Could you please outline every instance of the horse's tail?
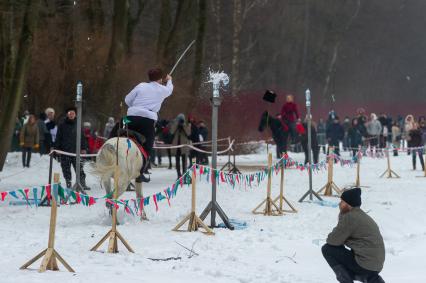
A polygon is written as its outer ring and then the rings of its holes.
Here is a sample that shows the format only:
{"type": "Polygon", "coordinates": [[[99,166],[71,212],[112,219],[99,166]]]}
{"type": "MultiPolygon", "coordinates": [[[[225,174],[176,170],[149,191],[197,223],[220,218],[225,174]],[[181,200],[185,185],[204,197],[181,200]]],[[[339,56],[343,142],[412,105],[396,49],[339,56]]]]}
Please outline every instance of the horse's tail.
{"type": "Polygon", "coordinates": [[[101,149],[97,157],[96,162],[93,173],[101,177],[111,175],[113,174],[116,162],[116,150],[112,144],[106,143],[101,149]]]}

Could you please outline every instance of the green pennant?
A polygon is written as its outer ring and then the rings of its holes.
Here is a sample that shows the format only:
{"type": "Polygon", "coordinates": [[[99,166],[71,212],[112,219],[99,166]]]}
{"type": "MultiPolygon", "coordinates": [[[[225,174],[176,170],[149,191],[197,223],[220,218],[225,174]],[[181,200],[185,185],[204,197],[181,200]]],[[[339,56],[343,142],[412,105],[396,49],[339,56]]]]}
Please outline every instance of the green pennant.
{"type": "Polygon", "coordinates": [[[65,196],[64,188],[62,188],[62,186],[58,184],[58,193],[60,200],[64,200],[66,199],[65,196]]]}
{"type": "Polygon", "coordinates": [[[43,200],[45,192],[45,186],[42,186],[41,194],[40,199],[43,200]]]}
{"type": "Polygon", "coordinates": [[[127,118],[129,117],[125,116],[123,119],[123,124],[126,125],[132,122],[127,118]]]}

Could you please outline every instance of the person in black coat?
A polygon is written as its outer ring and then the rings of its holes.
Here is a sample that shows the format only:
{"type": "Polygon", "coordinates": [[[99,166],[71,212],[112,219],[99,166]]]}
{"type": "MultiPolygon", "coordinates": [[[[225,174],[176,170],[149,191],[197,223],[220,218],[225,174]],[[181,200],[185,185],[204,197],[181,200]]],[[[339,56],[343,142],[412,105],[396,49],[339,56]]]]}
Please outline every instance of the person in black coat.
{"type": "Polygon", "coordinates": [[[278,114],[274,117],[270,115],[266,110],[262,115],[258,130],[262,133],[268,126],[271,130],[273,139],[276,144],[276,150],[277,158],[281,158],[283,153],[287,152],[287,143],[289,132],[289,128],[282,120],[280,115],[278,114]]]}
{"type": "MultiPolygon", "coordinates": [[[[204,121],[202,120],[200,120],[198,124],[198,128],[199,140],[202,141],[207,141],[208,139],[208,129],[206,126],[204,121]]],[[[208,156],[206,153],[200,152],[198,154],[199,161],[196,161],[200,163],[200,164],[207,165],[209,164],[208,156]]],[[[207,150],[206,149],[203,145],[199,145],[198,147],[203,150],[207,150]]]]}
{"type": "MultiPolygon", "coordinates": [[[[317,139],[317,135],[316,126],[315,122],[312,121],[311,126],[311,140],[312,160],[313,164],[317,164],[318,163],[319,155],[319,147],[317,139]]],[[[298,133],[300,137],[300,141],[305,155],[305,163],[306,165],[309,161],[308,154],[308,128],[306,120],[303,124],[303,129],[302,131],[300,127],[299,129],[300,133],[298,133]]]]}
{"type": "MultiPolygon", "coordinates": [[[[200,141],[199,136],[199,132],[195,118],[191,115],[188,115],[188,121],[191,126],[191,133],[189,138],[192,143],[199,143],[200,141]]],[[[196,158],[196,164],[199,160],[199,156],[198,158],[199,153],[198,151],[191,149],[189,153],[189,160],[190,168],[192,165],[192,159],[196,158]]],[[[198,147],[198,145],[195,145],[195,147],[198,147]]]]}
{"type": "MultiPolygon", "coordinates": [[[[77,126],[76,111],[75,106],[67,109],[66,113],[66,117],[63,122],[59,124],[55,142],[55,149],[74,154],[76,153],[77,126]]],[[[60,155],[60,162],[63,173],[66,183],[67,188],[71,188],[72,183],[71,182],[72,177],[71,172],[71,164],[74,168],[74,171],[76,171],[76,156],[60,155]]],[[[81,153],[84,154],[87,152],[88,147],[86,139],[82,131],[81,136],[81,153]]],[[[80,183],[85,190],[91,189],[86,186],[85,177],[86,177],[82,165],[80,171],[80,183]]]]}
{"type": "Polygon", "coordinates": [[[353,152],[353,156],[355,156],[358,150],[359,146],[362,146],[363,141],[362,138],[363,138],[362,134],[362,130],[359,124],[358,125],[358,120],[359,119],[355,118],[351,120],[353,121],[352,122],[351,126],[348,131],[348,135],[350,144],[350,146],[353,152]]]}
{"type": "Polygon", "coordinates": [[[414,127],[409,132],[410,142],[410,146],[414,149],[410,150],[412,151],[412,158],[413,170],[416,170],[416,157],[417,153],[419,155],[419,159],[423,170],[424,170],[423,149],[424,143],[423,145],[422,138],[422,133],[419,127],[418,123],[414,123],[414,127]]]}
{"type": "Polygon", "coordinates": [[[338,116],[335,116],[333,123],[331,123],[327,129],[327,130],[326,134],[329,146],[333,146],[334,148],[334,153],[339,156],[340,156],[339,145],[340,141],[342,141],[344,137],[344,130],[341,124],[340,124],[338,116]]]}

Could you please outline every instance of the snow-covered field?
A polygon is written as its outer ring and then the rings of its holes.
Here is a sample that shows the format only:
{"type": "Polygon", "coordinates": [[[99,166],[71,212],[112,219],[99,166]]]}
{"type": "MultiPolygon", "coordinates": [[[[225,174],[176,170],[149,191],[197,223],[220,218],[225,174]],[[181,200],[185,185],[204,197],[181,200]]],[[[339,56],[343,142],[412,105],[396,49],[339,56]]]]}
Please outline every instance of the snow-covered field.
{"type": "MultiPolygon", "coordinates": [[[[251,214],[252,209],[265,198],[266,179],[260,186],[246,189],[221,185],[218,189],[218,201],[229,217],[248,224],[245,230],[215,229],[215,236],[207,236],[199,232],[187,233],[172,232],[171,230],[190,210],[190,189],[181,189],[168,207],[167,201],[160,202],[158,213],[153,204],[147,207],[149,222],[141,222],[135,217],[125,215],[121,208],[118,215],[121,224],[118,229],[135,251],[134,255],[130,253],[119,243],[120,254],[110,254],[103,252],[108,248],[105,243],[97,253],[88,251],[110,229],[110,218],[104,205],[100,203],[90,207],[79,206],[61,206],[58,210],[58,221],[55,248],[77,273],[70,273],[60,264],[60,272],[37,273],[40,261],[32,265],[29,270],[19,270],[20,266],[47,247],[50,208],[43,207],[9,206],[8,201],[0,203],[0,283],[47,282],[186,282],[336,282],[333,273],[323,258],[320,249],[327,235],[337,222],[338,209],[313,203],[298,203],[297,201],[309,187],[307,174],[298,170],[286,170],[285,194],[300,212],[279,217],[269,217],[251,214]],[[153,261],[147,258],[164,258],[180,256],[181,260],[161,262],[153,261]],[[175,242],[194,249],[199,255],[188,258],[189,252],[175,242]]],[[[379,175],[386,169],[386,159],[363,158],[361,170],[361,184],[369,186],[362,191],[363,208],[377,221],[384,238],[386,247],[386,261],[382,276],[386,282],[424,282],[426,275],[426,265],[423,259],[426,249],[426,178],[416,178],[423,172],[411,170],[411,157],[403,154],[391,160],[393,169],[401,175],[401,179],[380,179],[379,175]]],[[[48,158],[34,155],[31,168],[22,170],[19,153],[9,154],[7,166],[0,174],[0,191],[17,189],[45,184],[48,174],[48,158]]],[[[162,190],[173,183],[176,177],[175,171],[162,168],[153,168],[152,182],[144,186],[144,193],[148,195],[162,190]]],[[[339,186],[348,186],[355,181],[355,168],[335,166],[335,183],[339,186]]],[[[200,214],[211,198],[209,185],[202,180],[198,185],[197,210],[200,214]]],[[[237,164],[266,165],[266,154],[237,156],[237,164]]],[[[314,175],[313,184],[316,189],[325,184],[328,173],[324,171],[314,175]]],[[[88,183],[92,188],[91,194],[98,196],[103,195],[97,180],[89,174],[88,183]]],[[[279,188],[279,175],[273,178],[273,195],[277,195],[279,188]]],[[[303,161],[303,156],[299,154],[290,154],[293,159],[303,161]]],[[[61,172],[59,165],[55,161],[54,172],[61,172]]],[[[326,201],[337,203],[339,199],[330,197],[326,201]]],[[[126,198],[132,197],[132,193],[126,192],[126,198]]],[[[344,153],[343,158],[349,158],[348,153],[344,153]]],[[[226,162],[226,158],[222,158],[221,163],[226,162]]]]}

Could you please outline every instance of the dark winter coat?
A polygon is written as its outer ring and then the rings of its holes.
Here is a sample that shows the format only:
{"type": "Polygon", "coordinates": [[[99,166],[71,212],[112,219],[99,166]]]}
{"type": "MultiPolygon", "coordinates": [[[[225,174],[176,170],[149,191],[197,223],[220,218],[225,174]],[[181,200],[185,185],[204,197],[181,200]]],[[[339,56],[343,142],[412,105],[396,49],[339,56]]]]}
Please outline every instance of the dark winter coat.
{"type": "Polygon", "coordinates": [[[348,137],[350,141],[350,145],[352,148],[356,148],[363,143],[362,140],[362,135],[361,130],[359,125],[355,126],[350,127],[348,133],[348,137]]]}
{"type": "Polygon", "coordinates": [[[23,127],[20,133],[20,143],[24,145],[22,146],[28,148],[34,147],[34,146],[39,144],[39,130],[38,125],[37,123],[31,124],[28,121],[23,127]]]}
{"type": "Polygon", "coordinates": [[[200,142],[199,135],[198,127],[193,123],[190,123],[191,127],[190,141],[191,139],[192,143],[195,143],[200,142]]]}
{"type": "Polygon", "coordinates": [[[43,120],[39,119],[38,121],[37,119],[37,123],[39,130],[39,139],[40,143],[45,142],[43,141],[51,135],[47,129],[45,122],[43,120]]]}
{"type": "Polygon", "coordinates": [[[422,133],[420,129],[413,129],[409,131],[410,141],[410,147],[420,147],[424,145],[422,139],[422,133]]]}
{"type": "MultiPolygon", "coordinates": [[[[76,153],[77,128],[77,118],[70,120],[67,117],[63,122],[59,124],[58,129],[57,136],[56,134],[55,149],[59,150],[72,153],[76,153]]],[[[88,150],[87,140],[84,135],[83,130],[81,133],[81,150],[88,150]]]]}
{"type": "MultiPolygon", "coordinates": [[[[302,145],[303,148],[307,148],[308,142],[308,130],[307,123],[303,123],[303,128],[305,129],[304,134],[301,134],[300,137],[300,141],[302,145]]],[[[315,128],[314,125],[311,124],[311,148],[318,148],[317,133],[315,128]]]]}
{"type": "Polygon", "coordinates": [[[201,136],[203,140],[203,141],[207,141],[208,137],[208,131],[207,127],[199,127],[198,130],[199,136],[201,136]]]}
{"type": "Polygon", "coordinates": [[[288,102],[284,104],[281,110],[281,115],[284,122],[288,122],[292,123],[297,121],[296,120],[299,118],[299,114],[297,104],[296,104],[293,102],[288,102]]]}
{"type": "Polygon", "coordinates": [[[367,270],[380,272],[383,267],[385,259],[385,249],[383,240],[379,228],[373,219],[358,207],[354,207],[348,212],[344,214],[340,214],[338,224],[328,236],[327,239],[327,244],[334,246],[340,246],[344,245],[348,247],[353,251],[356,262],[362,267],[367,270]]]}
{"type": "Polygon", "coordinates": [[[326,135],[330,145],[334,146],[338,146],[340,141],[342,141],[344,137],[344,130],[341,124],[337,123],[333,123],[328,127],[326,135]]]}

